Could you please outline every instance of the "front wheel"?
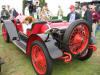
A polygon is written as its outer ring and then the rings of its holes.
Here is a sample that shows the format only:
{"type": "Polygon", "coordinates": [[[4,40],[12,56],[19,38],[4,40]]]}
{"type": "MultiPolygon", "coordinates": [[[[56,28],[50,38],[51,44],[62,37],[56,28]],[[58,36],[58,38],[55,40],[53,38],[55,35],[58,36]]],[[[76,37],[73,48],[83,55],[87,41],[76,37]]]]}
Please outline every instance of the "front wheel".
{"type": "Polygon", "coordinates": [[[31,46],[30,52],[31,50],[30,55],[31,59],[33,67],[34,67],[34,69],[37,74],[38,75],[51,75],[52,69],[52,61],[47,51],[47,49],[43,43],[39,41],[34,41],[31,46]]]}
{"type": "Polygon", "coordinates": [[[89,59],[92,55],[93,54],[93,50],[92,49],[88,49],[81,55],[80,56],[78,59],[82,61],[89,59]]]}

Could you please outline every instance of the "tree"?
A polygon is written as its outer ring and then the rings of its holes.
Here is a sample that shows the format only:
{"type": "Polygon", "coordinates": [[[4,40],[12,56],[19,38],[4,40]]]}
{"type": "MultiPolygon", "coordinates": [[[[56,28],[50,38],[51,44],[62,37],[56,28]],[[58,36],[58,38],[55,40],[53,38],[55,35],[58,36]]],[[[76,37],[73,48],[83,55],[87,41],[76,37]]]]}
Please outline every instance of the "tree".
{"type": "Polygon", "coordinates": [[[45,0],[39,0],[41,8],[42,7],[43,7],[45,3],[45,0]]]}
{"type": "Polygon", "coordinates": [[[23,0],[23,15],[24,13],[25,8],[26,0],[23,0]]]}

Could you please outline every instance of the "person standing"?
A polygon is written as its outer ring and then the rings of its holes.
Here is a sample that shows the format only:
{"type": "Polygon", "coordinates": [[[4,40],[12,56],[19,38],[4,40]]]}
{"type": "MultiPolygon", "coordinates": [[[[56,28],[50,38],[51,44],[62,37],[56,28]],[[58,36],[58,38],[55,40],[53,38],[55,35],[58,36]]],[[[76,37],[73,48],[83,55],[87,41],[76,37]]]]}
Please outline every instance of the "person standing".
{"type": "Polygon", "coordinates": [[[30,4],[27,4],[26,8],[25,9],[25,14],[26,16],[30,16],[30,14],[29,10],[30,4]]]}
{"type": "Polygon", "coordinates": [[[41,7],[39,6],[37,6],[37,10],[35,11],[37,11],[38,19],[41,19],[41,7]]]}
{"type": "Polygon", "coordinates": [[[37,6],[35,5],[33,5],[33,15],[36,20],[37,18],[37,12],[36,9],[37,11],[37,6]]]}
{"type": "Polygon", "coordinates": [[[6,6],[4,5],[3,4],[1,14],[1,18],[4,20],[8,20],[10,18],[10,14],[9,13],[6,9],[6,6]]]}
{"type": "Polygon", "coordinates": [[[90,10],[89,10],[87,5],[85,4],[83,4],[82,7],[83,11],[85,12],[83,17],[84,21],[85,19],[89,25],[91,29],[90,31],[92,32],[92,14],[90,10]]]}
{"type": "Polygon", "coordinates": [[[100,29],[100,18],[99,16],[98,24],[96,28],[95,35],[100,29]]]}
{"type": "Polygon", "coordinates": [[[48,8],[48,6],[46,2],[43,8],[42,7],[41,16],[41,20],[46,21],[51,21],[52,19],[53,14],[52,13],[48,8]]]}
{"type": "Polygon", "coordinates": [[[90,10],[92,14],[92,22],[93,20],[92,29],[92,35],[95,39],[95,36],[96,26],[99,19],[99,15],[98,12],[95,11],[95,6],[91,5],[90,8],[90,10]]]}
{"type": "MultiPolygon", "coordinates": [[[[4,4],[2,7],[1,16],[1,20],[6,20],[10,19],[10,15],[8,11],[6,10],[6,6],[4,4]]],[[[1,33],[2,31],[2,27],[3,23],[1,23],[1,33]]],[[[2,32],[1,34],[3,34],[2,32]]]]}
{"type": "Polygon", "coordinates": [[[31,4],[33,3],[29,4],[29,12],[30,16],[34,16],[33,13],[33,4],[31,4]]]}
{"type": "Polygon", "coordinates": [[[88,4],[83,4],[82,7],[83,11],[85,11],[83,19],[87,22],[90,27],[90,28],[89,32],[90,30],[91,40],[90,39],[89,44],[95,44],[97,42],[93,39],[95,38],[91,35],[92,29],[92,22],[93,24],[92,19],[92,14],[87,5],[88,4]]]}
{"type": "Polygon", "coordinates": [[[63,11],[60,5],[58,7],[59,9],[57,14],[58,18],[58,19],[62,19],[63,15],[63,11]]]}
{"type": "Polygon", "coordinates": [[[36,9],[37,19],[39,19],[40,21],[41,17],[41,8],[39,2],[36,2],[36,9]]]}
{"type": "Polygon", "coordinates": [[[71,11],[67,16],[67,21],[69,22],[73,22],[78,19],[80,19],[80,14],[75,11],[75,6],[73,5],[70,6],[70,11],[71,11]]]}
{"type": "Polygon", "coordinates": [[[10,19],[12,20],[18,16],[18,12],[14,9],[16,8],[12,8],[11,11],[10,19]]]}
{"type": "Polygon", "coordinates": [[[10,14],[11,8],[10,10],[10,5],[7,5],[7,9],[10,14]]]}

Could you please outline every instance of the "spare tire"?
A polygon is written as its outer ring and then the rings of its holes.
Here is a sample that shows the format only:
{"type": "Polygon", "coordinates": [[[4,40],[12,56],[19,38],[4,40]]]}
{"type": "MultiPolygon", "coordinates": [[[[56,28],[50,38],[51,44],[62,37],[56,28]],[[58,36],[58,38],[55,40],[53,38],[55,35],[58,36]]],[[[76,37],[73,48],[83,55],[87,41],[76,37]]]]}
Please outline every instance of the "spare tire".
{"type": "Polygon", "coordinates": [[[65,45],[63,45],[65,50],[69,52],[74,55],[81,55],[81,53],[83,53],[86,49],[87,51],[88,44],[90,40],[91,34],[91,28],[85,20],[76,20],[75,22],[71,23],[69,27],[66,29],[63,39],[63,44],[65,45]]]}

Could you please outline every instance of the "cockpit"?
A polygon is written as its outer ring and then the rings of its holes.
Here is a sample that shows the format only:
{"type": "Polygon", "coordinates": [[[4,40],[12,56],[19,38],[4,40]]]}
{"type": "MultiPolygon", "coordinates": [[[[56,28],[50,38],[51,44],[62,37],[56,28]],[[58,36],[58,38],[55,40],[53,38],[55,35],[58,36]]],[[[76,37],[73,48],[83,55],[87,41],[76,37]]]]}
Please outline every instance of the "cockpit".
{"type": "Polygon", "coordinates": [[[37,20],[31,16],[29,16],[25,18],[22,23],[26,23],[27,24],[36,22],[37,20]]]}

